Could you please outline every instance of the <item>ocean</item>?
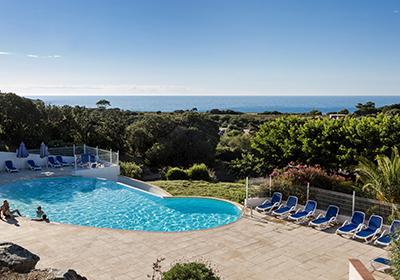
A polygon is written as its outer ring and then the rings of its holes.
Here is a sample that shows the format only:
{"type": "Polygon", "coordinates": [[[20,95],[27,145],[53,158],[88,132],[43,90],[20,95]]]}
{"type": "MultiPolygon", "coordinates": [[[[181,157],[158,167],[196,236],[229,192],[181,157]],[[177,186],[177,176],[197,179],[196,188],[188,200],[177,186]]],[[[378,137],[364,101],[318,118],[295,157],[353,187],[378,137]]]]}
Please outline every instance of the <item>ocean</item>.
{"type": "Polygon", "coordinates": [[[299,113],[308,112],[312,110],[319,110],[324,113],[337,111],[343,109],[354,111],[356,103],[364,103],[370,101],[375,102],[377,107],[396,103],[400,103],[400,95],[398,96],[40,96],[28,97],[35,99],[40,99],[48,104],[57,105],[77,105],[89,107],[95,107],[98,100],[103,99],[110,101],[111,106],[127,110],[147,112],[154,112],[158,111],[167,112],[171,112],[177,110],[189,110],[195,108],[199,111],[203,112],[214,108],[221,109],[229,109],[242,112],[253,112],[276,111],[287,113],[299,113]]]}

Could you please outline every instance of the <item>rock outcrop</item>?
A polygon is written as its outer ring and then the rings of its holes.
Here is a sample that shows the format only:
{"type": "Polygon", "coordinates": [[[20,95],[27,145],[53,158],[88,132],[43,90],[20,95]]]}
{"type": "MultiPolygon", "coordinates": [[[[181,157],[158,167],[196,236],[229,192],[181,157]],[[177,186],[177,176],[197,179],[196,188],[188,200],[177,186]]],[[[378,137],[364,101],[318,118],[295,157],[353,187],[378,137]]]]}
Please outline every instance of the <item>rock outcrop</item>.
{"type": "Polygon", "coordinates": [[[5,243],[0,243],[0,268],[6,268],[12,271],[19,273],[27,273],[34,269],[37,263],[41,259],[36,255],[22,247],[18,245],[11,243],[7,242],[5,243]]]}
{"type": "Polygon", "coordinates": [[[55,277],[54,280],[87,280],[87,278],[82,276],[78,274],[75,270],[70,269],[66,271],[63,271],[59,270],[55,273],[55,277]]]}
{"type": "Polygon", "coordinates": [[[75,271],[71,269],[65,271],[56,269],[35,269],[35,267],[40,258],[26,249],[16,244],[6,242],[8,243],[0,243],[0,280],[72,280],[86,280],[88,279],[80,275],[75,271]]]}

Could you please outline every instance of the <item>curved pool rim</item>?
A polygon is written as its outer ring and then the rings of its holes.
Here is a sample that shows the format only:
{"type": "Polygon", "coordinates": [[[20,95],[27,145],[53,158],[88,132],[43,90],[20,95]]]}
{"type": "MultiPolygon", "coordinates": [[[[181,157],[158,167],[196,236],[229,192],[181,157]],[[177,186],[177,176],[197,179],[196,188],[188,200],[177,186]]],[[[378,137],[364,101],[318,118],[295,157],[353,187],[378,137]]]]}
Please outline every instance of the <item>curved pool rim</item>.
{"type": "MultiPolygon", "coordinates": [[[[135,230],[123,229],[105,228],[101,228],[90,226],[70,224],[58,223],[59,224],[93,228],[100,229],[123,231],[145,232],[152,233],[157,233],[174,234],[194,232],[208,231],[217,229],[231,225],[237,222],[243,218],[244,212],[244,206],[239,203],[226,199],[214,197],[206,196],[173,196],[167,192],[171,196],[164,196],[147,191],[130,185],[123,182],[116,181],[116,183],[128,188],[132,188],[139,191],[152,195],[157,196],[163,199],[169,199],[190,198],[207,199],[220,201],[232,204],[234,206],[240,211],[240,214],[236,220],[228,223],[210,228],[181,231],[170,232],[166,231],[157,231],[135,230]]],[[[144,181],[138,180],[133,178],[127,177],[127,178],[136,180],[147,185],[162,189],[164,191],[162,188],[148,183],[144,181]]],[[[95,179],[104,180],[104,178],[97,177],[95,179]]],[[[81,176],[75,176],[78,177],[83,177],[81,176]]]]}
{"type": "MultiPolygon", "coordinates": [[[[29,178],[18,179],[0,183],[0,188],[4,185],[21,182],[27,182],[37,180],[41,180],[61,178],[71,177],[78,178],[96,179],[97,180],[111,181],[117,184],[126,188],[130,188],[150,195],[158,197],[162,199],[176,199],[193,198],[213,200],[225,202],[230,204],[237,208],[240,214],[238,216],[236,220],[229,222],[225,224],[219,225],[213,227],[200,229],[194,229],[179,231],[146,230],[140,229],[128,229],[105,227],[99,227],[88,225],[83,225],[71,223],[67,223],[52,221],[47,225],[67,226],[65,227],[88,229],[104,231],[136,232],[140,233],[157,234],[178,234],[191,233],[215,230],[230,226],[238,222],[243,218],[244,212],[244,206],[239,203],[226,199],[214,197],[206,196],[174,196],[166,192],[171,196],[165,196],[150,192],[128,184],[124,182],[109,180],[104,178],[98,177],[89,177],[77,175],[63,175],[61,176],[48,176],[29,178]]],[[[31,220],[31,218],[24,216],[17,218],[23,219],[29,222],[38,223],[31,220]]],[[[138,180],[143,183],[149,185],[153,186],[155,185],[147,184],[147,182],[138,180]]],[[[162,189],[161,187],[155,186],[155,187],[162,189]]],[[[132,179],[134,178],[126,177],[132,179]]]]}

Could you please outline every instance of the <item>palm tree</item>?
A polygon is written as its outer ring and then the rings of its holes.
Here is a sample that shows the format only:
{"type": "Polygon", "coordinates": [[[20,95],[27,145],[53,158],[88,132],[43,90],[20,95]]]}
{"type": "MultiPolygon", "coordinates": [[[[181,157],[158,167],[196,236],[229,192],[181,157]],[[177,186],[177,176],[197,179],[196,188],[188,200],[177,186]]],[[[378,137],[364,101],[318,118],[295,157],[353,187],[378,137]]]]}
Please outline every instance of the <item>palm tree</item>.
{"type": "Polygon", "coordinates": [[[357,178],[363,185],[363,189],[374,193],[377,199],[388,203],[392,204],[392,215],[397,211],[396,204],[400,202],[400,158],[398,149],[395,146],[392,150],[391,158],[385,155],[380,155],[376,156],[376,163],[365,158],[360,158],[358,167],[355,169],[357,178]]]}

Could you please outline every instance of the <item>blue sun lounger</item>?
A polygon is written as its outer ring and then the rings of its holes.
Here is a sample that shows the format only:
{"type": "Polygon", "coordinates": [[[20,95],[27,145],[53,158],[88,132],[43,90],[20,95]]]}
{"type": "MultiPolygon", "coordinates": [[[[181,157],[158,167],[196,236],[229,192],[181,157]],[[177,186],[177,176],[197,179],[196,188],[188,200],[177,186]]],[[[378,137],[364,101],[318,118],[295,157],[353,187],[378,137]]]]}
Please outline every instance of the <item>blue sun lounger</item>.
{"type": "Polygon", "coordinates": [[[62,165],[63,166],[68,166],[71,164],[63,160],[62,156],[58,155],[56,157],[56,161],[62,165]]]}
{"type": "Polygon", "coordinates": [[[389,245],[393,241],[391,240],[395,240],[399,239],[400,224],[400,220],[394,220],[391,225],[388,233],[385,232],[387,231],[383,231],[381,235],[380,235],[375,242],[376,245],[385,246],[385,247],[389,245]]]}
{"type": "Polygon", "coordinates": [[[35,171],[39,171],[43,169],[33,161],[35,160],[27,160],[28,167],[32,170],[35,171]]]}
{"type": "Polygon", "coordinates": [[[256,207],[256,211],[257,210],[261,212],[268,212],[275,208],[279,206],[282,200],[282,194],[279,192],[274,192],[270,200],[268,199],[263,202],[263,203],[256,207]]]}
{"type": "Polygon", "coordinates": [[[59,162],[55,160],[54,157],[50,156],[48,158],[48,166],[52,167],[53,168],[60,168],[62,167],[60,163],[57,163],[59,162]]]}
{"type": "Polygon", "coordinates": [[[287,201],[286,201],[285,205],[282,205],[277,209],[272,212],[272,214],[276,216],[283,217],[289,214],[294,211],[296,207],[298,202],[298,198],[295,196],[289,196],[287,201]]]}
{"type": "Polygon", "coordinates": [[[371,261],[371,265],[374,271],[379,271],[384,272],[387,270],[391,269],[391,264],[390,260],[382,257],[379,257],[372,260],[371,261]]]}
{"type": "Polygon", "coordinates": [[[354,236],[354,238],[361,239],[365,241],[367,243],[373,239],[381,230],[383,223],[383,219],[381,216],[375,215],[371,215],[368,222],[368,226],[363,226],[360,231],[356,232],[354,236]]]}
{"type": "Polygon", "coordinates": [[[295,214],[291,214],[288,218],[291,220],[299,222],[306,220],[311,217],[314,213],[317,207],[317,202],[313,200],[308,200],[305,205],[303,209],[299,209],[295,214]]]}
{"type": "Polygon", "coordinates": [[[334,205],[329,205],[325,214],[324,216],[321,212],[317,217],[317,218],[311,221],[310,220],[309,226],[314,227],[321,229],[325,229],[333,225],[334,222],[336,222],[337,217],[339,213],[339,207],[338,207],[334,205]]]}
{"type": "Polygon", "coordinates": [[[80,157],[80,159],[79,166],[83,168],[89,168],[91,164],[90,161],[91,159],[89,154],[82,154],[80,157]]]}
{"type": "Polygon", "coordinates": [[[93,155],[89,155],[89,160],[91,169],[92,168],[96,168],[98,164],[97,159],[97,157],[93,155]]]}
{"type": "Polygon", "coordinates": [[[16,168],[11,160],[7,160],[6,162],[5,160],[5,168],[6,172],[11,173],[19,172],[20,171],[16,168]]]}
{"type": "Polygon", "coordinates": [[[341,227],[336,230],[336,233],[339,234],[352,234],[352,235],[359,231],[361,229],[362,229],[365,217],[365,213],[364,213],[360,211],[355,211],[352,216],[351,221],[346,220],[341,227]]]}

